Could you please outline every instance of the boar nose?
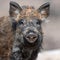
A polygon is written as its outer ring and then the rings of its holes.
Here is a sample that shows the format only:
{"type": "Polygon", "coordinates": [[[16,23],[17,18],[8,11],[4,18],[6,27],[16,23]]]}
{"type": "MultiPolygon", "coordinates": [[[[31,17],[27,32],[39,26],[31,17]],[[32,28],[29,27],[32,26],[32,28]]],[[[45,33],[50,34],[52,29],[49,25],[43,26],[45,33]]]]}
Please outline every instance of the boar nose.
{"type": "Polygon", "coordinates": [[[27,34],[25,38],[27,38],[25,39],[31,43],[35,42],[36,41],[38,37],[37,34],[30,32],[31,33],[27,34]]]}

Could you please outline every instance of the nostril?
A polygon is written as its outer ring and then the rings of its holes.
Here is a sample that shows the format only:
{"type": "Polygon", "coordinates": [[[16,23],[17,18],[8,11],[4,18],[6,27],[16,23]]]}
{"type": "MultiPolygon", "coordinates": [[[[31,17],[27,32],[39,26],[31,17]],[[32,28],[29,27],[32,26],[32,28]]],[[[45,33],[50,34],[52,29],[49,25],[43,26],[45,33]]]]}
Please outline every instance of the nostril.
{"type": "Polygon", "coordinates": [[[30,37],[28,36],[25,38],[30,39],[30,37]]]}
{"type": "Polygon", "coordinates": [[[27,39],[35,39],[37,37],[35,36],[27,36],[27,39]]]}
{"type": "Polygon", "coordinates": [[[33,40],[37,39],[37,35],[33,34],[28,34],[26,37],[26,39],[33,40]]]}
{"type": "Polygon", "coordinates": [[[38,37],[33,36],[33,40],[34,39],[38,37]]]}

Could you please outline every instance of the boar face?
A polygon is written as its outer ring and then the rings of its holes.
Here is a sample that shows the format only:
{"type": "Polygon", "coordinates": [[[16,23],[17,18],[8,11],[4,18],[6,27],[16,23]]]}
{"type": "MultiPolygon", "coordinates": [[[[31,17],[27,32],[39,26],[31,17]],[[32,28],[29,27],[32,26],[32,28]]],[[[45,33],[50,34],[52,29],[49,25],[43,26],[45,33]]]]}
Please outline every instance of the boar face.
{"type": "Polygon", "coordinates": [[[33,43],[39,39],[41,40],[42,35],[41,37],[42,33],[41,24],[41,20],[35,18],[31,18],[28,22],[26,18],[22,18],[24,19],[19,20],[17,24],[16,31],[16,35],[17,33],[19,37],[17,38],[21,40],[23,40],[21,38],[23,38],[24,42],[26,39],[27,42],[32,43],[33,43]],[[21,36],[22,37],[20,37],[20,36],[21,36]]]}
{"type": "Polygon", "coordinates": [[[32,7],[27,6],[26,5],[24,9],[23,7],[21,8],[17,3],[13,2],[10,2],[10,9],[9,13],[10,11],[10,16],[13,23],[12,22],[12,26],[15,31],[15,39],[21,41],[23,43],[28,42],[26,43],[31,43],[31,44],[36,42],[39,41],[41,42],[42,38],[42,31],[41,24],[43,19],[47,17],[48,17],[49,13],[49,5],[50,7],[49,3],[46,3],[39,7],[41,8],[37,9],[37,10],[32,7]]]}

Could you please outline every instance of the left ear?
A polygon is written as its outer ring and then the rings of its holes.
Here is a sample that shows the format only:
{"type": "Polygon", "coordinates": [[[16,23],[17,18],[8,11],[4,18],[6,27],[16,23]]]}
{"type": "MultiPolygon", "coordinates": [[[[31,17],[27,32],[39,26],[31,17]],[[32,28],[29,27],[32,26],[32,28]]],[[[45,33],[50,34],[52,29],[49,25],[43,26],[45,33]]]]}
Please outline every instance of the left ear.
{"type": "Polygon", "coordinates": [[[43,20],[49,16],[50,4],[48,1],[47,3],[46,3],[39,7],[38,11],[41,15],[41,20],[43,20]]]}
{"type": "Polygon", "coordinates": [[[18,3],[11,1],[10,0],[10,4],[9,13],[10,17],[14,17],[14,20],[18,14],[22,11],[22,9],[19,5],[18,3]]]}

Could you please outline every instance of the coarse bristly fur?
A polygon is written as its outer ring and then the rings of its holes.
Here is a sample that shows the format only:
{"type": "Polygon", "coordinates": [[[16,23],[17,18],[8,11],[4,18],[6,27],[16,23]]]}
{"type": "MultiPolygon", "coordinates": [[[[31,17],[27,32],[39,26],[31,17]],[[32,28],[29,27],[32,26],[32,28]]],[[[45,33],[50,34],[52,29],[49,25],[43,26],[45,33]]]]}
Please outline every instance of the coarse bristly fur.
{"type": "MultiPolygon", "coordinates": [[[[13,44],[11,58],[11,60],[35,60],[37,56],[37,53],[40,52],[41,48],[42,48],[42,44],[43,38],[42,30],[38,32],[41,34],[41,38],[39,38],[39,40],[34,43],[31,44],[26,41],[22,36],[23,34],[20,28],[17,26],[18,27],[14,29],[16,29],[15,32],[15,40],[13,44]]],[[[34,8],[27,6],[25,6],[27,7],[22,10],[24,11],[20,11],[22,12],[16,16],[18,17],[14,20],[16,20],[15,24],[17,22],[18,24],[21,19],[26,19],[27,21],[27,22],[31,20],[33,18],[38,19],[36,18],[40,19],[40,14],[38,13],[39,12],[34,9],[34,8]]],[[[27,27],[28,27],[28,26],[27,25],[27,27]]],[[[13,26],[13,28],[14,28],[14,27],[13,26]]]]}
{"type": "Polygon", "coordinates": [[[13,39],[13,34],[10,22],[9,19],[10,21],[9,17],[1,17],[0,20],[0,60],[9,60],[10,50],[11,52],[11,47],[13,39]]]}
{"type": "Polygon", "coordinates": [[[10,3],[10,7],[9,12],[10,16],[8,17],[4,17],[0,18],[0,59],[3,60],[36,60],[37,56],[41,49],[42,48],[43,36],[41,25],[42,20],[46,18],[46,16],[47,18],[49,14],[49,10],[48,12],[50,4],[48,3],[43,4],[40,8],[36,10],[34,7],[27,6],[21,7],[15,2],[11,1],[10,3]],[[28,41],[25,36],[26,34],[27,36],[27,32],[32,32],[38,36],[38,37],[35,42],[32,40],[33,42],[32,44],[30,40],[28,41]]]}

